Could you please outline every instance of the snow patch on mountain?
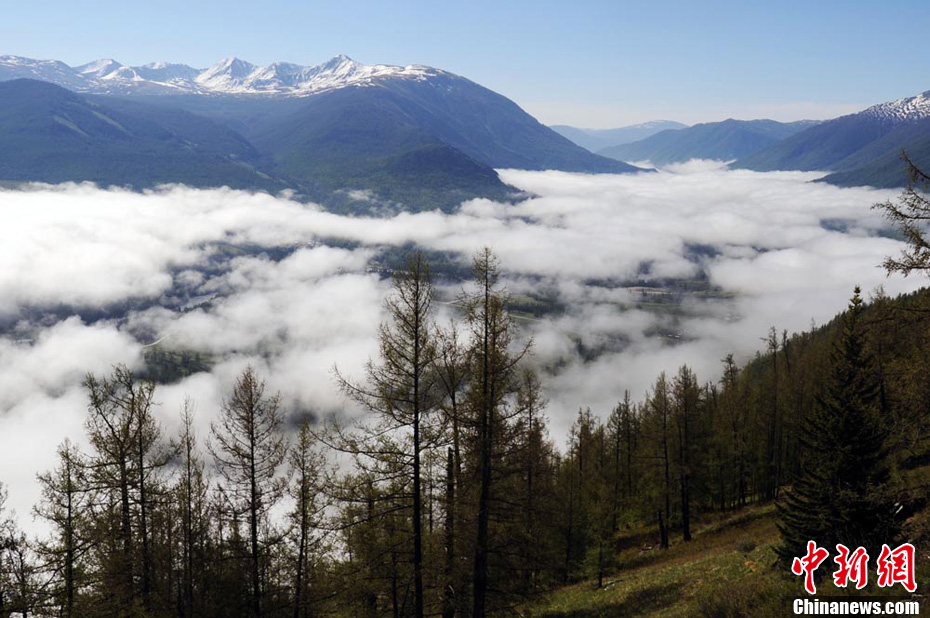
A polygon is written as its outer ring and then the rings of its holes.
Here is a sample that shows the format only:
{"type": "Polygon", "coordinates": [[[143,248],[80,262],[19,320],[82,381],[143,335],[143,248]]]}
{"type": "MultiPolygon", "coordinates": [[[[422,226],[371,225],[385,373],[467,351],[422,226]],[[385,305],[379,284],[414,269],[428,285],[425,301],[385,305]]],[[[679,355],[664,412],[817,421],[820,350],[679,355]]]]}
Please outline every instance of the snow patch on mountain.
{"type": "Polygon", "coordinates": [[[0,81],[24,77],[48,81],[81,92],[100,94],[211,94],[305,96],[349,86],[368,86],[384,79],[405,79],[424,80],[444,72],[425,66],[368,65],[359,63],[344,55],[339,55],[319,65],[305,66],[278,61],[267,66],[258,66],[235,57],[228,58],[206,69],[200,70],[186,65],[157,62],[137,67],[125,66],[112,59],[102,59],[72,68],[58,61],[37,60],[13,56],[0,56],[0,81]]]}
{"type": "Polygon", "coordinates": [[[77,73],[87,78],[103,78],[123,67],[123,65],[116,61],[111,59],[100,59],[75,68],[77,73]]]}
{"type": "Polygon", "coordinates": [[[866,109],[860,114],[878,118],[901,122],[906,121],[919,120],[930,117],[930,90],[918,95],[876,105],[866,109]]]}

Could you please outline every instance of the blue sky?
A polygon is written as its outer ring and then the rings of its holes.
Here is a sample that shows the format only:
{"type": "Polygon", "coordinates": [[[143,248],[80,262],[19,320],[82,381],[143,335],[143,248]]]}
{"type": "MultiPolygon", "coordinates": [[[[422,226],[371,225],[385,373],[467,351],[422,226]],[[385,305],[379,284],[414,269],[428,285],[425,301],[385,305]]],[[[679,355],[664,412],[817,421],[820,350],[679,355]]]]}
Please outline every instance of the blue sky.
{"type": "Polygon", "coordinates": [[[512,98],[544,122],[607,128],[657,118],[667,118],[690,123],[734,117],[770,117],[781,120],[833,117],[878,102],[930,90],[930,47],[925,44],[930,24],[930,3],[925,0],[766,2],[548,0],[340,2],[314,0],[218,1],[37,0],[31,3],[0,0],[0,54],[59,59],[73,65],[108,56],[130,65],[165,60],[206,67],[232,54],[259,64],[281,60],[313,65],[341,52],[365,63],[427,64],[459,73],[512,98]]]}

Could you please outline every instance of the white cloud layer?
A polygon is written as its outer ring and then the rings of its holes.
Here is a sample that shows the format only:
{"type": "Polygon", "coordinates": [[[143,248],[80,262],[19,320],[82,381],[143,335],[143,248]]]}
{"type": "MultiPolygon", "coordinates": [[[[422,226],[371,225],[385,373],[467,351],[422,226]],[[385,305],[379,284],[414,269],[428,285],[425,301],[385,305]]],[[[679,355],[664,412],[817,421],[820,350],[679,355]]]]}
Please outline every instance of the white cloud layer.
{"type": "Polygon", "coordinates": [[[476,249],[487,244],[500,256],[510,291],[546,299],[559,309],[541,319],[520,321],[535,340],[533,362],[545,369],[553,436],[560,440],[580,405],[605,415],[628,388],[639,399],[660,371],[691,363],[703,380],[716,378],[721,358],[730,351],[744,359],[756,350],[770,326],[795,331],[827,320],[844,307],[855,283],[869,290],[883,283],[891,294],[915,289],[921,281],[886,279],[878,264],[901,244],[879,235],[884,224],[870,204],[895,197],[896,191],[837,188],[811,181],[817,174],[727,171],[705,162],[694,162],[657,173],[619,176],[502,170],[504,181],[539,196],[512,206],[474,199],[455,213],[402,214],[386,219],[338,216],[282,196],[172,187],[141,194],[76,185],[0,191],[0,322],[5,330],[0,339],[0,481],[10,485],[11,502],[23,518],[39,495],[33,476],[52,465],[57,444],[66,437],[82,443],[85,402],[81,381],[86,372],[106,373],[117,362],[139,367],[144,344],[158,337],[166,348],[194,350],[213,358],[212,370],[159,389],[160,414],[166,429],[173,431],[185,395],[195,399],[202,437],[236,375],[248,362],[256,366],[293,412],[323,414],[344,412],[347,406],[331,379],[333,365],[359,377],[365,360],[377,351],[375,337],[389,283],[371,269],[385,246],[415,245],[458,254],[465,264],[476,249]],[[710,299],[648,288],[703,275],[718,294],[710,299]],[[674,300],[685,310],[676,314],[652,310],[674,300]]]}

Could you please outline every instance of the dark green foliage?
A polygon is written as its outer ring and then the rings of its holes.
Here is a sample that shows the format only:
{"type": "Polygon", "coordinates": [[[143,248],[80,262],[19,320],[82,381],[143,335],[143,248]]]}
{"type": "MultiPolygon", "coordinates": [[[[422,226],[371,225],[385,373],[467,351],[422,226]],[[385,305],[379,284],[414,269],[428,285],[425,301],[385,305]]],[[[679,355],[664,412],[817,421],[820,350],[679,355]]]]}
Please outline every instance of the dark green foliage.
{"type": "Polygon", "coordinates": [[[209,371],[212,364],[208,355],[196,351],[167,349],[158,345],[144,349],[143,353],[144,367],[138,374],[140,378],[153,381],[160,384],[168,384],[177,382],[190,375],[201,372],[209,371]]]}
{"type": "MultiPolygon", "coordinates": [[[[856,295],[847,313],[825,326],[792,335],[771,329],[763,351],[742,367],[727,356],[719,384],[703,384],[687,365],[668,378],[662,373],[641,403],[626,393],[605,422],[594,410],[581,410],[561,454],[548,437],[544,386],[524,357],[493,253],[485,249],[475,260],[474,284],[462,300],[466,324],[437,330],[430,322],[425,260],[421,255],[396,277],[398,288],[388,305],[393,319],[382,330],[381,363],[371,365],[370,381],[350,389],[378,415],[364,418],[368,431],[333,433],[302,426],[290,458],[283,459],[283,422],[276,398],[264,397],[261,380],[250,371],[239,378],[211,438],[218,466],[205,465],[195,433],[194,404],[185,404],[179,438],[164,441],[154,420],[155,387],[121,366],[107,379],[87,377],[89,452],[64,445],[54,470],[41,476],[42,501],[36,510],[54,532],[41,544],[26,540],[0,515],[0,617],[14,604],[38,615],[128,618],[364,616],[491,616],[525,611],[527,602],[565,582],[589,579],[606,588],[622,584],[627,572],[672,556],[705,558],[708,521],[783,494],[784,557],[793,557],[806,540],[855,546],[899,541],[891,506],[909,519],[906,538],[925,542],[926,462],[930,460],[930,341],[925,319],[930,290],[891,300],[878,291],[869,306],[856,295]],[[351,454],[332,458],[316,449],[323,441],[351,454]],[[272,511],[286,488],[293,502],[272,511]]],[[[753,584],[730,591],[703,587],[694,600],[705,614],[727,616],[750,610],[768,614],[791,583],[755,573],[745,575],[753,584]]],[[[613,615],[635,615],[648,604],[671,604],[676,588],[652,582],[613,615]]],[[[741,561],[757,562],[766,544],[733,533],[730,543],[741,561]]],[[[186,371],[199,360],[150,349],[148,364],[186,371]]],[[[774,511],[770,506],[727,516],[728,527],[774,511]]]]}
{"type": "Polygon", "coordinates": [[[843,322],[843,331],[834,348],[828,380],[823,394],[817,397],[814,411],[803,423],[800,437],[804,459],[804,468],[783,502],[779,504],[783,542],[778,554],[786,561],[803,554],[807,541],[812,540],[831,549],[839,542],[853,549],[862,545],[872,552],[895,537],[896,531],[893,518],[894,498],[888,492],[889,469],[886,460],[886,440],[888,421],[880,416],[878,379],[872,359],[867,349],[862,321],[863,304],[857,287],[843,322]]]}

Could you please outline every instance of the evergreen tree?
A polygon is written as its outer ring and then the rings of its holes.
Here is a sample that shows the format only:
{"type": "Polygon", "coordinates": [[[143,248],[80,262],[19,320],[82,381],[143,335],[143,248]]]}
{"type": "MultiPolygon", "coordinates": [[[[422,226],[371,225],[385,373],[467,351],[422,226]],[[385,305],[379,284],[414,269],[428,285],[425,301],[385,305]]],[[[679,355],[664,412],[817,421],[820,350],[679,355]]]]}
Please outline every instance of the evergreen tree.
{"type": "Polygon", "coordinates": [[[807,542],[811,540],[831,549],[839,542],[851,548],[864,546],[870,553],[894,538],[896,529],[893,517],[893,502],[886,491],[889,472],[886,463],[886,424],[879,414],[877,378],[866,346],[862,320],[863,304],[858,285],[843,320],[843,330],[833,349],[831,372],[823,394],[819,397],[813,413],[804,424],[801,438],[804,448],[804,469],[785,499],[778,505],[782,543],[778,551],[780,557],[787,561],[803,554],[807,542]]]}

